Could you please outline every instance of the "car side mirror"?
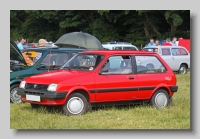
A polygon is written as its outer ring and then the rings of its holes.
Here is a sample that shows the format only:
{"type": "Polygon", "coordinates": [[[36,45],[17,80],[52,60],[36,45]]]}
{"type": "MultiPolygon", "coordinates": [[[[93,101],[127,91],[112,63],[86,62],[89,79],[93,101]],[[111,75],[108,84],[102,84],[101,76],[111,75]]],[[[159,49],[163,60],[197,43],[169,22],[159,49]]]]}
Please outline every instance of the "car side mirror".
{"type": "Polygon", "coordinates": [[[47,66],[45,64],[41,64],[36,68],[38,69],[45,68],[47,66]]]}
{"type": "Polygon", "coordinates": [[[103,72],[108,72],[108,68],[102,68],[99,73],[100,74],[105,73],[103,72]]]}

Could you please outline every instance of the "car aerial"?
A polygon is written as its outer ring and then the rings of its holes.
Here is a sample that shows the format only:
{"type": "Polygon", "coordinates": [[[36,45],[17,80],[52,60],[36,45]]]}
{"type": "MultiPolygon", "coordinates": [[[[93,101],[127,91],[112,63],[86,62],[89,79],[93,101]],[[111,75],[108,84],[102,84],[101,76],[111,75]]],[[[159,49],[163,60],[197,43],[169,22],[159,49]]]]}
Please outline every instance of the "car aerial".
{"type": "Polygon", "coordinates": [[[16,91],[22,79],[28,76],[29,76],[40,73],[55,70],[59,67],[61,66],[78,52],[82,51],[85,49],[68,48],[50,47],[30,48],[25,49],[21,52],[18,48],[14,42],[10,41],[10,102],[13,103],[17,102],[21,102],[21,96],[17,95],[16,91]],[[35,60],[37,53],[41,53],[42,55],[40,59],[36,61],[35,60]]]}
{"type": "Polygon", "coordinates": [[[114,50],[138,50],[138,48],[130,43],[128,42],[118,42],[114,41],[116,42],[106,42],[102,43],[102,46],[105,48],[103,49],[114,50]]]}
{"type": "Polygon", "coordinates": [[[156,52],[157,53],[161,56],[170,67],[172,70],[181,74],[186,74],[188,69],[190,69],[190,54],[186,48],[181,46],[152,46],[148,47],[148,46],[143,48],[144,51],[156,52]]]}
{"type": "Polygon", "coordinates": [[[47,73],[43,73],[24,78],[17,90],[17,94],[21,96],[23,102],[30,103],[32,108],[37,108],[42,105],[58,106],[62,108],[63,112],[67,115],[80,115],[84,114],[93,107],[103,105],[123,104],[140,102],[146,102],[157,108],[164,108],[172,103],[172,97],[178,89],[176,82],[176,76],[166,62],[157,54],[153,52],[135,51],[125,51],[118,50],[114,51],[104,50],[91,50],[80,52],[75,56],[73,57],[58,70],[47,73]],[[155,68],[150,68],[143,64],[143,60],[153,64],[155,68]]]}

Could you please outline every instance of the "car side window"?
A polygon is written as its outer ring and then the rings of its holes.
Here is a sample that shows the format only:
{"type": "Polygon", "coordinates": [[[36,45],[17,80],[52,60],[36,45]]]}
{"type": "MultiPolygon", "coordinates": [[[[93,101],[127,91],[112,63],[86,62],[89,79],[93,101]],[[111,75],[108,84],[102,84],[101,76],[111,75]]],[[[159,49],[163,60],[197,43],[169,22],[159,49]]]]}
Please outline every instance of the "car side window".
{"type": "Polygon", "coordinates": [[[162,48],[162,55],[171,55],[170,48],[162,48]]]}
{"type": "Polygon", "coordinates": [[[45,57],[44,58],[41,62],[40,65],[44,65],[41,67],[37,69],[41,70],[48,69],[53,69],[61,67],[61,66],[69,60],[69,54],[67,53],[52,53],[50,54],[49,54],[45,57]]]}
{"type": "Polygon", "coordinates": [[[140,74],[155,73],[159,73],[166,72],[166,69],[159,59],[155,56],[135,56],[136,63],[137,67],[137,73],[140,74]]]}
{"type": "Polygon", "coordinates": [[[122,50],[122,47],[113,47],[114,50],[122,50]]]}
{"type": "Polygon", "coordinates": [[[181,48],[179,48],[180,50],[180,54],[183,55],[188,55],[187,51],[185,49],[181,48]]]}
{"type": "Polygon", "coordinates": [[[136,48],[132,47],[123,47],[123,50],[138,50],[136,48]]]}
{"type": "Polygon", "coordinates": [[[108,69],[106,70],[108,71],[104,70],[106,72],[101,72],[101,74],[128,74],[132,73],[132,67],[131,56],[127,55],[128,56],[112,56],[106,61],[101,69],[101,70],[104,69],[108,69]]]}
{"type": "Polygon", "coordinates": [[[177,56],[181,55],[181,53],[180,48],[172,48],[172,54],[173,56],[177,56]]]}

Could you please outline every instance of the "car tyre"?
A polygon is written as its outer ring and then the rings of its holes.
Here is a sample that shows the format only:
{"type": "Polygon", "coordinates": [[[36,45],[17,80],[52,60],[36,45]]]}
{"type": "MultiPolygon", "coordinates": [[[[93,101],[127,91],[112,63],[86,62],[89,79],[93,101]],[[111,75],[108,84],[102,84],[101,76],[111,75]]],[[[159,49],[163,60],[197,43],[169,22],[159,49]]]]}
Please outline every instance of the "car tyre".
{"type": "Polygon", "coordinates": [[[173,97],[171,97],[173,96],[169,97],[169,105],[172,106],[173,104],[173,97]]]}
{"type": "Polygon", "coordinates": [[[166,90],[162,89],[160,89],[156,91],[151,99],[151,101],[150,101],[152,106],[158,108],[163,108],[169,105],[169,96],[166,90]]]}
{"type": "Polygon", "coordinates": [[[21,97],[21,96],[17,94],[17,90],[19,86],[19,84],[15,84],[11,86],[10,89],[10,102],[13,103],[21,103],[22,102],[21,97]]]}
{"type": "Polygon", "coordinates": [[[178,72],[180,74],[186,74],[187,72],[187,68],[185,64],[181,64],[179,69],[178,72]]]}
{"type": "Polygon", "coordinates": [[[37,109],[41,107],[39,106],[41,105],[37,104],[30,103],[32,108],[35,109],[37,109]]]}
{"type": "Polygon", "coordinates": [[[76,115],[81,115],[85,114],[88,110],[89,106],[89,104],[87,100],[84,95],[83,95],[79,93],[75,93],[71,95],[70,95],[66,102],[62,107],[63,112],[67,115],[69,116],[76,115]]]}

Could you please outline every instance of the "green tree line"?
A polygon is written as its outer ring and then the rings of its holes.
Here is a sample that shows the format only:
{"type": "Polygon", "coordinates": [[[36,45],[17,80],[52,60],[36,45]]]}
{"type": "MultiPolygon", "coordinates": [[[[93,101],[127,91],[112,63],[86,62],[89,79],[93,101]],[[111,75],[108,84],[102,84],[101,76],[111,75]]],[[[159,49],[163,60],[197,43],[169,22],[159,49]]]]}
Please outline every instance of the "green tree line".
{"type": "Polygon", "coordinates": [[[150,38],[159,39],[163,39],[175,37],[190,38],[190,10],[10,10],[10,36],[13,40],[17,40],[19,37],[23,37],[30,42],[38,42],[39,38],[43,38],[49,41],[55,41],[64,34],[71,32],[78,31],[86,32],[93,35],[101,41],[99,42],[114,41],[123,41],[130,42],[138,47],[142,44],[144,45],[148,42],[150,38]]]}

